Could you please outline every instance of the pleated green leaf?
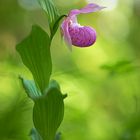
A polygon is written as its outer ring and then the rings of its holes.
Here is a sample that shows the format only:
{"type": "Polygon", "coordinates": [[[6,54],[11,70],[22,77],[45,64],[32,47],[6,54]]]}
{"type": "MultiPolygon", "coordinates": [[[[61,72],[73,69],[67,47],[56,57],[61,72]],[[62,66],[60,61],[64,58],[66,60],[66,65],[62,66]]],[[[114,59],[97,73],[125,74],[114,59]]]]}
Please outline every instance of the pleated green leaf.
{"type": "Polygon", "coordinates": [[[50,39],[47,33],[40,28],[39,26],[35,25],[32,28],[32,30],[29,36],[16,46],[16,48],[20,55],[24,64],[26,65],[31,72],[37,85],[40,89],[43,94],[46,88],[47,88],[52,70],[52,66],[50,50],[50,39]]]}
{"type": "Polygon", "coordinates": [[[51,32],[55,23],[59,17],[59,15],[58,11],[55,6],[52,0],[38,0],[39,3],[43,10],[47,13],[49,25],[50,25],[51,30],[51,32]]]}
{"type": "Polygon", "coordinates": [[[57,130],[63,119],[64,113],[64,109],[63,96],[60,91],[57,87],[52,87],[46,92],[48,93],[34,100],[35,104],[33,110],[33,119],[35,127],[41,136],[42,136],[43,140],[53,140],[55,139],[55,135],[57,130]]]}

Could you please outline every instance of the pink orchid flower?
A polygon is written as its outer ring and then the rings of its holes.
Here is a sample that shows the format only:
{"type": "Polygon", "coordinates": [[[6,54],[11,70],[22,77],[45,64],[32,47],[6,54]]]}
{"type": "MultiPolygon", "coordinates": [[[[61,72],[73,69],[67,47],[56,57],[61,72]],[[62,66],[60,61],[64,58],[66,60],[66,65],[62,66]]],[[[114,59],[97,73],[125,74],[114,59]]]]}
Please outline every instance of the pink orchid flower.
{"type": "Polygon", "coordinates": [[[66,43],[70,50],[72,50],[72,45],[79,47],[88,47],[94,44],[96,40],[96,30],[89,26],[81,26],[77,21],[77,15],[82,14],[94,12],[98,11],[104,8],[106,8],[93,3],[90,4],[89,4],[85,7],[79,10],[77,9],[71,10],[68,15],[62,23],[61,26],[62,35],[66,43]]]}

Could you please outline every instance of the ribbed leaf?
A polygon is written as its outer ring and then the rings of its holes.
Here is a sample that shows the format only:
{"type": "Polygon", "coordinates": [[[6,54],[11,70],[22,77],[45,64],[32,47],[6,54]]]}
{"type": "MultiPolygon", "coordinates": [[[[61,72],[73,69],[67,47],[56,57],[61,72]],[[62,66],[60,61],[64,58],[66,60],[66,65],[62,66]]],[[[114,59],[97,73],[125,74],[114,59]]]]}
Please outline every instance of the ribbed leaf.
{"type": "Polygon", "coordinates": [[[43,10],[47,13],[49,25],[50,25],[51,30],[52,32],[53,26],[59,17],[59,14],[55,6],[54,5],[52,0],[38,0],[39,3],[43,10]]]}
{"type": "Polygon", "coordinates": [[[63,95],[62,95],[60,91],[57,87],[53,87],[48,90],[46,95],[40,97],[35,100],[35,104],[33,110],[33,119],[35,127],[41,136],[42,136],[43,140],[53,140],[55,139],[55,135],[57,130],[63,119],[64,111],[63,95]]]}
{"type": "Polygon", "coordinates": [[[52,70],[52,66],[50,50],[50,39],[47,33],[40,28],[39,26],[35,25],[32,28],[32,30],[29,36],[19,44],[16,47],[16,48],[20,55],[24,64],[27,66],[32,73],[35,80],[35,81],[39,87],[42,93],[44,92],[48,85],[50,77],[52,70]]]}

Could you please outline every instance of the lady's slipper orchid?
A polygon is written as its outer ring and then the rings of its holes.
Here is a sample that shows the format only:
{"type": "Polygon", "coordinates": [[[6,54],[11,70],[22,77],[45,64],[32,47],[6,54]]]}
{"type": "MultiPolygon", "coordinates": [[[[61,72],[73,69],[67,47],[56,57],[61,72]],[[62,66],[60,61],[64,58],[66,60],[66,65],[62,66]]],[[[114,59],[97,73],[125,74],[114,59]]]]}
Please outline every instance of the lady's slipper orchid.
{"type": "Polygon", "coordinates": [[[72,45],[79,47],[88,47],[94,44],[96,40],[96,33],[95,29],[91,28],[93,27],[86,26],[82,26],[77,22],[77,18],[76,16],[80,14],[95,12],[104,8],[104,7],[98,5],[93,3],[89,4],[85,7],[79,10],[77,9],[71,10],[68,15],[62,23],[61,27],[62,35],[67,45],[68,45],[71,51],[72,47],[72,45]]]}

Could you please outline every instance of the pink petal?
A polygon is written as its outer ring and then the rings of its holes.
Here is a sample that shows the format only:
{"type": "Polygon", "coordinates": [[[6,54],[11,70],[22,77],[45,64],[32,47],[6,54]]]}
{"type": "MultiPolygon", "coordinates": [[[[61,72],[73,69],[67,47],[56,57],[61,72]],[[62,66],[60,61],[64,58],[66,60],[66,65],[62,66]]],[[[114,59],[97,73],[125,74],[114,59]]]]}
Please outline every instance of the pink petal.
{"type": "Polygon", "coordinates": [[[62,36],[63,36],[66,43],[69,49],[72,50],[72,44],[70,35],[68,30],[69,26],[70,19],[67,17],[63,22],[61,25],[62,32],[62,36]]]}
{"type": "Polygon", "coordinates": [[[90,4],[89,4],[85,7],[79,10],[77,9],[71,10],[68,16],[70,17],[83,13],[89,13],[98,11],[104,8],[105,8],[105,7],[97,5],[97,4],[92,3],[90,4]]]}

